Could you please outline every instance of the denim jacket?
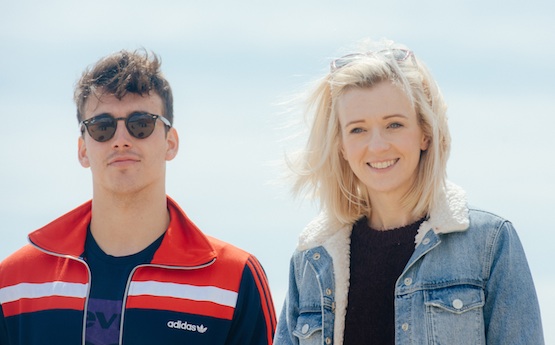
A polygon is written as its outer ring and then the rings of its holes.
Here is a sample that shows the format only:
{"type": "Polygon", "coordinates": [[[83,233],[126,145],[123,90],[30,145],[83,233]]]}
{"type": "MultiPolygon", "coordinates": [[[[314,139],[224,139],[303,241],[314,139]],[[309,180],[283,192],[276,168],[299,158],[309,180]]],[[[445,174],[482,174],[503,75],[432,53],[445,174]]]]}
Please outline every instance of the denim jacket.
{"type": "MultiPolygon", "coordinates": [[[[415,250],[395,286],[395,344],[472,344],[494,344],[498,345],[519,344],[539,345],[544,344],[538,301],[530,272],[522,246],[511,223],[491,213],[467,207],[464,190],[448,182],[441,199],[431,208],[428,219],[422,224],[415,239],[415,250]]],[[[293,344],[331,344],[342,345],[349,285],[349,262],[351,225],[336,224],[326,214],[322,214],[309,224],[301,234],[298,246],[291,260],[289,288],[279,321],[274,341],[274,345],[293,344]]]]}

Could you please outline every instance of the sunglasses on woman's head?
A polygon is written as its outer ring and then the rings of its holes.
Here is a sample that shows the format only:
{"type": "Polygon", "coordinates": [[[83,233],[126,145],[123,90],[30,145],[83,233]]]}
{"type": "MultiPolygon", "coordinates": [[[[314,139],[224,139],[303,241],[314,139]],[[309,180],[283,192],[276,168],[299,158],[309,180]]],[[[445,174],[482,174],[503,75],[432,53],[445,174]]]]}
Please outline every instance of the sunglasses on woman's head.
{"type": "Polygon", "coordinates": [[[378,52],[355,53],[346,55],[336,59],[332,60],[330,64],[330,70],[332,73],[356,60],[366,57],[377,55],[383,56],[390,59],[394,59],[395,61],[400,62],[407,60],[409,57],[413,56],[413,52],[409,50],[403,49],[385,49],[387,50],[376,51],[378,52]]]}
{"type": "Polygon", "coordinates": [[[155,128],[156,120],[159,119],[169,128],[171,128],[171,123],[165,117],[144,112],[135,112],[126,117],[115,118],[114,116],[107,114],[98,115],[83,121],[80,124],[81,131],[84,133],[85,127],[91,137],[98,142],[104,142],[110,140],[114,135],[116,131],[118,121],[125,121],[125,126],[130,135],[139,139],[144,139],[150,136],[153,132],[155,128]]]}

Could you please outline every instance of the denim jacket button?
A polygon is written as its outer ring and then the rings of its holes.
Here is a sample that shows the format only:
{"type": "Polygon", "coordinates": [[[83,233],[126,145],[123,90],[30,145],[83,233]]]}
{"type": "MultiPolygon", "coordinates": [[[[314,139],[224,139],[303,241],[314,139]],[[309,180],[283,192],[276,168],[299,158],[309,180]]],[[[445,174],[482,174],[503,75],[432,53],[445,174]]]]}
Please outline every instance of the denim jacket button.
{"type": "Polygon", "coordinates": [[[402,323],[402,329],[403,331],[407,331],[409,328],[409,327],[408,323],[404,323],[403,325],[402,323]]]}
{"type": "Polygon", "coordinates": [[[305,334],[309,331],[309,326],[310,325],[307,324],[303,325],[303,326],[301,330],[302,333],[305,334]]]}
{"type": "Polygon", "coordinates": [[[314,261],[315,260],[319,260],[320,258],[320,254],[319,253],[315,253],[313,256],[314,261]]]}
{"type": "Polygon", "coordinates": [[[406,278],[404,279],[404,283],[406,286],[410,286],[412,283],[412,279],[410,278],[406,278]]]}
{"type": "Polygon", "coordinates": [[[332,290],[329,288],[327,288],[326,291],[326,295],[330,296],[332,294],[332,290]]]}
{"type": "Polygon", "coordinates": [[[458,310],[462,309],[462,308],[464,304],[463,303],[460,299],[456,299],[452,302],[452,306],[456,309],[458,310]]]}
{"type": "Polygon", "coordinates": [[[331,340],[328,336],[325,341],[327,343],[325,344],[329,344],[328,345],[332,343],[332,341],[331,340]]]}
{"type": "Polygon", "coordinates": [[[422,243],[424,244],[422,245],[426,245],[430,243],[430,239],[429,238],[425,238],[422,243]]]}

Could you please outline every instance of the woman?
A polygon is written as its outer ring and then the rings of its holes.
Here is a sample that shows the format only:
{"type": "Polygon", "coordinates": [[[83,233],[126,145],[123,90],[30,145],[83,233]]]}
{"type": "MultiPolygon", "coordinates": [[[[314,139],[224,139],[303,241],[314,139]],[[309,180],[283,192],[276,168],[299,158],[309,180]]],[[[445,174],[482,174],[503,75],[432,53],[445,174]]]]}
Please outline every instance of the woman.
{"type": "Polygon", "coordinates": [[[522,247],[511,223],[493,214],[467,206],[464,190],[446,180],[446,166],[450,145],[445,103],[437,86],[424,64],[408,49],[389,41],[381,41],[372,47],[332,61],[330,71],[318,84],[310,99],[309,108],[314,117],[306,148],[292,165],[297,174],[294,191],[311,193],[319,198],[323,212],[304,229],[291,262],[289,288],[274,340],[274,344],[473,344],[543,344],[539,307],[531,276],[522,247]]]}

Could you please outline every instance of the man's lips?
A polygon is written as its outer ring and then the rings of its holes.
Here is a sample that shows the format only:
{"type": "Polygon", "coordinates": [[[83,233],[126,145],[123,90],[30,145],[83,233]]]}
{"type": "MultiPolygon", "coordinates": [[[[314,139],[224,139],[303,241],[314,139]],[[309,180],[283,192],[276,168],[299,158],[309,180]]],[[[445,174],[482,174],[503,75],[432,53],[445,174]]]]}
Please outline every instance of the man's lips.
{"type": "Polygon", "coordinates": [[[108,160],[108,165],[118,165],[134,163],[138,162],[141,160],[136,156],[132,155],[118,156],[120,155],[112,157],[108,160]]]}

